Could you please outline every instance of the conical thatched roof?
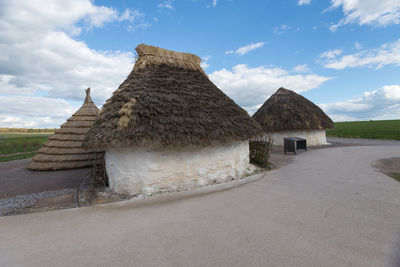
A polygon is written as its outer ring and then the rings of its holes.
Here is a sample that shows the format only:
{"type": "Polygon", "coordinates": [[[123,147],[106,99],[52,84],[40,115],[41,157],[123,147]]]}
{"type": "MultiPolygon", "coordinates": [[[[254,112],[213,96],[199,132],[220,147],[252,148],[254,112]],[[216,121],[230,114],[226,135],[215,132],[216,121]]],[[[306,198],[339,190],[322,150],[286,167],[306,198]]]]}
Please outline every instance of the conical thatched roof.
{"type": "Polygon", "coordinates": [[[325,129],[333,127],[333,122],[319,107],[304,97],[290,90],[283,88],[279,88],[258,110],[252,117],[255,120],[263,127],[264,131],[270,132],[271,131],[295,130],[318,129],[325,129]]]}
{"type": "Polygon", "coordinates": [[[86,147],[102,149],[132,145],[159,147],[171,146],[180,147],[191,145],[207,145],[238,140],[245,140],[258,135],[262,132],[260,126],[241,108],[236,104],[210,81],[200,66],[201,59],[195,55],[184,53],[180,53],[142,44],[136,48],[139,57],[135,64],[133,70],[127,78],[107,101],[103,107],[98,118],[86,136],[85,143],[86,147]]]}
{"type": "Polygon", "coordinates": [[[31,170],[38,170],[42,171],[49,170],[58,170],[71,169],[92,166],[94,157],[94,152],[83,148],[82,145],[85,135],[88,131],[97,117],[99,112],[99,110],[92,101],[90,95],[90,87],[86,91],[86,98],[84,103],[81,108],[77,111],[62,125],[60,129],[56,130],[55,134],[49,137],[49,140],[45,142],[43,146],[33,158],[32,161],[27,168],[31,170]]]}

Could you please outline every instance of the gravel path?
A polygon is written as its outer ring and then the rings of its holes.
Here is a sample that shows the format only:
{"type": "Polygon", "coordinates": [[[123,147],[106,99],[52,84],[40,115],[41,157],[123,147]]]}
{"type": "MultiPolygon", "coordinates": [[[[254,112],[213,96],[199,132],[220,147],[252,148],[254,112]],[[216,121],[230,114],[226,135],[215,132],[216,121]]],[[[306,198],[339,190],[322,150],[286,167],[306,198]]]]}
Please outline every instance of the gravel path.
{"type": "MultiPolygon", "coordinates": [[[[57,197],[68,195],[76,196],[76,189],[62,189],[64,190],[51,191],[29,194],[21,195],[0,199],[0,216],[3,216],[17,214],[24,211],[25,209],[30,208],[35,206],[39,200],[48,199],[53,199],[57,197]]],[[[75,200],[73,198],[70,204],[74,204],[75,200]]]]}
{"type": "Polygon", "coordinates": [[[297,155],[291,163],[279,169],[266,173],[264,178],[235,188],[215,193],[209,193],[181,199],[178,194],[141,201],[127,201],[103,205],[0,218],[0,266],[364,266],[399,266],[400,236],[400,183],[375,170],[370,163],[382,158],[400,157],[400,146],[360,146],[356,147],[337,147],[311,150],[297,155]]]}

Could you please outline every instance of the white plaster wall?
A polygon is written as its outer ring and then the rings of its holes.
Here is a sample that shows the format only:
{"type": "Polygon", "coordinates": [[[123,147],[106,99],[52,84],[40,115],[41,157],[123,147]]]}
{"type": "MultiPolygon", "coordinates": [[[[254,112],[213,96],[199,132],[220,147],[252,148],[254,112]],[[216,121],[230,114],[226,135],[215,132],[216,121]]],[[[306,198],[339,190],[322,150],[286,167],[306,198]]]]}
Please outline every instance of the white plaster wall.
{"type": "Polygon", "coordinates": [[[210,184],[228,181],[242,177],[249,167],[249,145],[247,140],[242,142],[237,142],[226,145],[218,145],[200,148],[196,147],[187,148],[179,150],[173,149],[158,149],[131,147],[106,151],[105,155],[106,169],[109,178],[110,188],[117,193],[126,194],[150,194],[158,192],[174,191],[194,188],[210,184]]]}
{"type": "Polygon", "coordinates": [[[307,140],[307,146],[328,145],[327,141],[326,140],[326,134],[325,130],[295,130],[291,131],[287,131],[271,132],[266,132],[262,138],[264,140],[268,140],[268,138],[271,138],[273,142],[273,145],[276,145],[283,146],[283,139],[289,137],[298,137],[303,138],[307,140]]]}

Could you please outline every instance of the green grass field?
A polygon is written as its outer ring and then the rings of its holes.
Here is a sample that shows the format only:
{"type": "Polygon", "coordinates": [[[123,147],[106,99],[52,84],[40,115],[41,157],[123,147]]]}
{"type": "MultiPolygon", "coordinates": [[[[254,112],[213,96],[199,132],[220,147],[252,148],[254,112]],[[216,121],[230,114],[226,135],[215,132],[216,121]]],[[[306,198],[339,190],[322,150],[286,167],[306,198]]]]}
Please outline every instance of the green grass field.
{"type": "Polygon", "coordinates": [[[347,122],[334,122],[334,128],[330,130],[327,130],[327,136],[335,137],[356,138],[377,139],[396,140],[400,140],[400,120],[384,120],[380,121],[369,121],[347,122]]]}
{"type": "Polygon", "coordinates": [[[7,138],[0,142],[0,154],[4,155],[5,154],[11,154],[23,152],[33,152],[38,150],[48,138],[49,137],[39,136],[40,137],[32,136],[25,136],[21,137],[17,137],[7,138]]]}
{"type": "Polygon", "coordinates": [[[3,138],[0,142],[0,162],[4,162],[9,161],[33,157],[38,149],[42,147],[43,144],[48,138],[52,133],[0,133],[3,138]]]}
{"type": "Polygon", "coordinates": [[[50,132],[48,133],[0,133],[0,137],[1,136],[7,139],[10,138],[15,138],[32,137],[46,137],[46,138],[52,135],[54,133],[50,132]]]}

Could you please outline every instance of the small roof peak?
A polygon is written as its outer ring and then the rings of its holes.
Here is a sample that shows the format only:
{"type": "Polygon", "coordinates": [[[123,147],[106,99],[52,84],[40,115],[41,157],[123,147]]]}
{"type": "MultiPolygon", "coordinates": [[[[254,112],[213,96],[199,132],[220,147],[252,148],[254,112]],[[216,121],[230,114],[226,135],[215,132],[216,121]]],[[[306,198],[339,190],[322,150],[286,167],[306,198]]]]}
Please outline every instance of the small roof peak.
{"type": "Polygon", "coordinates": [[[278,94],[287,93],[290,91],[290,90],[283,87],[280,87],[277,91],[276,93],[278,94]]]}
{"type": "Polygon", "coordinates": [[[92,89],[88,88],[85,90],[86,94],[85,103],[93,103],[93,102],[90,95],[90,90],[92,89]]]}

